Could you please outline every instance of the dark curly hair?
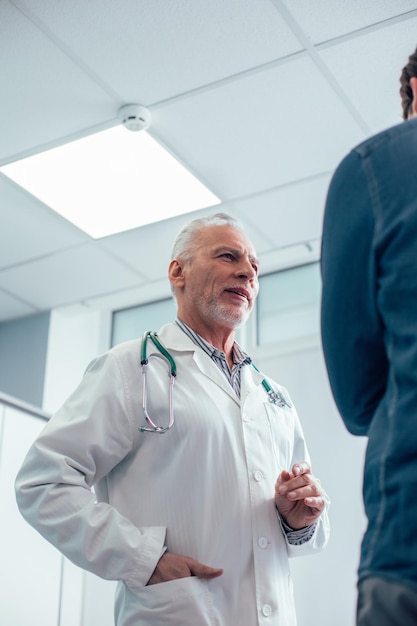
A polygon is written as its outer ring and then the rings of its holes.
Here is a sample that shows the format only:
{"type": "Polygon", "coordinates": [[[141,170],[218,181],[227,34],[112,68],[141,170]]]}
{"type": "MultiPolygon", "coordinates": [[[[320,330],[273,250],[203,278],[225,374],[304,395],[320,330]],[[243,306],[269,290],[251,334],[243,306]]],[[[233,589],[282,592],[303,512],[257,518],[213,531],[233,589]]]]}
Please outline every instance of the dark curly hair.
{"type": "Polygon", "coordinates": [[[403,119],[407,120],[412,110],[413,93],[410,84],[410,77],[417,77],[417,47],[413,54],[410,55],[406,66],[402,70],[400,78],[400,91],[399,91],[401,98],[403,114],[403,119]]]}

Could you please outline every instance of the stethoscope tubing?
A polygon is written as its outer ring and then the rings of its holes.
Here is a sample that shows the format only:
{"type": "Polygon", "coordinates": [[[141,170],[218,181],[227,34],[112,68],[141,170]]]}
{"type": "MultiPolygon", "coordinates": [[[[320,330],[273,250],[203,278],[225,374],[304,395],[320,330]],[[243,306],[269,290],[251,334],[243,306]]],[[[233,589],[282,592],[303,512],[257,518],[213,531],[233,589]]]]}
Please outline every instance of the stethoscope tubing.
{"type": "MultiPolygon", "coordinates": [[[[146,432],[163,434],[172,428],[175,422],[173,399],[173,390],[175,381],[177,374],[177,369],[175,361],[158,337],[156,331],[147,331],[143,334],[142,341],[141,352],[142,384],[142,409],[147,426],[138,427],[140,432],[146,432]],[[166,426],[157,425],[150,416],[147,409],[147,393],[148,387],[147,374],[149,367],[149,361],[147,355],[147,343],[149,338],[152,341],[159,352],[166,358],[170,368],[169,397],[169,420],[166,426]]],[[[282,408],[291,406],[290,404],[279,391],[274,390],[264,377],[262,383],[270,403],[274,404],[282,408]]],[[[259,370],[252,361],[252,367],[260,374],[259,370]]]]}

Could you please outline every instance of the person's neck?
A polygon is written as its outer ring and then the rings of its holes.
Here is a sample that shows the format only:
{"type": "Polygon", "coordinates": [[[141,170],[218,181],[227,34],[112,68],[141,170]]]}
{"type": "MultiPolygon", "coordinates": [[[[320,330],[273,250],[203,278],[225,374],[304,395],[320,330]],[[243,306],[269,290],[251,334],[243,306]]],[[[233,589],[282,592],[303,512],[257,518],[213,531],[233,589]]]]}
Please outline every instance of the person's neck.
{"type": "Polygon", "coordinates": [[[231,368],[233,364],[233,348],[235,341],[235,329],[226,329],[217,325],[209,326],[206,324],[199,323],[195,320],[184,319],[182,316],[177,316],[180,320],[214,347],[219,350],[225,353],[226,359],[231,368]]]}

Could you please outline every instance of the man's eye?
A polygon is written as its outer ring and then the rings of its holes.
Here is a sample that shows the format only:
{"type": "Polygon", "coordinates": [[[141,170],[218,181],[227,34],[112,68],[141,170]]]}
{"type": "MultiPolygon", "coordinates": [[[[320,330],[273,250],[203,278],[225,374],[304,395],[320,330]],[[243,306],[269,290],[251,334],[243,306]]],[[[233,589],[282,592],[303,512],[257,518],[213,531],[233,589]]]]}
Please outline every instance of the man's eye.
{"type": "Polygon", "coordinates": [[[234,260],[232,259],[234,259],[234,255],[231,253],[224,253],[220,256],[230,259],[234,260]]]}

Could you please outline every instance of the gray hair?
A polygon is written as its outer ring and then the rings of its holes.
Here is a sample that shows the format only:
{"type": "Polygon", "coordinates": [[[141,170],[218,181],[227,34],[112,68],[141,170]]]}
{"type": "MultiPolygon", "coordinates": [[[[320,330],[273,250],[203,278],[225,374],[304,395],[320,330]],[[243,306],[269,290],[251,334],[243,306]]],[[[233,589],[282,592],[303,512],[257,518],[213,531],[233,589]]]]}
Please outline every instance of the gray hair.
{"type": "Polygon", "coordinates": [[[181,258],[188,262],[191,260],[198,245],[199,235],[200,231],[207,227],[221,225],[230,226],[238,230],[243,231],[238,221],[230,215],[223,213],[218,213],[210,216],[196,219],[186,224],[178,234],[173,245],[171,259],[181,258]]]}
{"type": "MultiPolygon", "coordinates": [[[[200,232],[205,228],[211,226],[230,226],[243,232],[242,228],[237,220],[228,214],[222,213],[219,213],[206,217],[194,219],[184,226],[178,234],[174,242],[171,255],[171,260],[181,258],[187,262],[190,262],[198,246],[200,232]]],[[[176,297],[175,287],[171,283],[171,291],[174,297],[176,297]]]]}

